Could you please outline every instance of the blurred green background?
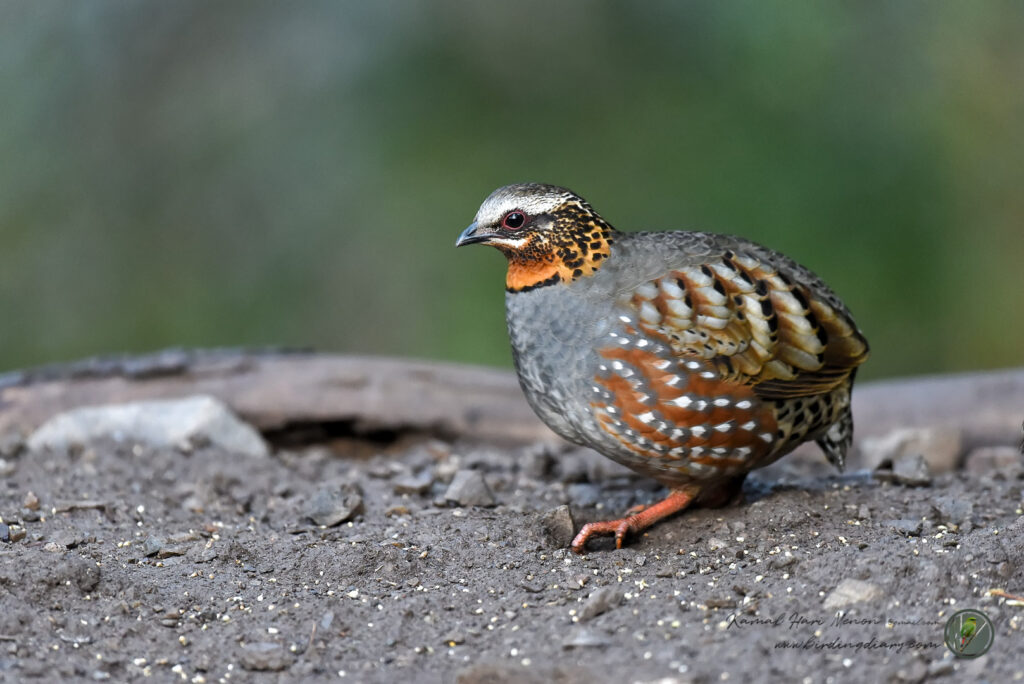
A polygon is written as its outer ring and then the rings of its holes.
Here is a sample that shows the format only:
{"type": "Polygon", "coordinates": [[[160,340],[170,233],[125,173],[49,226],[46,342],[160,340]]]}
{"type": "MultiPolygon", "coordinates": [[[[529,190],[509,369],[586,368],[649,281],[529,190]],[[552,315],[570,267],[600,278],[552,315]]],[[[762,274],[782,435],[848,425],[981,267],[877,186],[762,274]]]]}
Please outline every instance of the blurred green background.
{"type": "Polygon", "coordinates": [[[530,179],[573,187],[621,230],[696,228],[741,234],[785,252],[817,271],[844,297],[873,344],[862,378],[1019,365],[1024,357],[1024,3],[910,2],[300,2],[117,1],[0,3],[0,370],[105,353],[182,346],[289,344],[342,352],[363,352],[510,365],[503,310],[503,258],[493,249],[452,247],[482,199],[498,185],[530,179]]]}

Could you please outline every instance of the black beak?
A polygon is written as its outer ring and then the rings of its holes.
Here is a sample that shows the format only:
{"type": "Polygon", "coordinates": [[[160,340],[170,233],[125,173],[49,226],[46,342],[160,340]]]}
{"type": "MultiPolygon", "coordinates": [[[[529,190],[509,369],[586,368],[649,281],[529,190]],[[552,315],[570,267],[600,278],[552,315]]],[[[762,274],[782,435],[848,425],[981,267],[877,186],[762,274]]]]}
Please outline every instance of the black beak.
{"type": "Polygon", "coordinates": [[[482,243],[493,237],[493,234],[485,230],[478,230],[478,226],[476,221],[467,227],[460,235],[457,240],[455,246],[458,247],[470,244],[482,243]]]}

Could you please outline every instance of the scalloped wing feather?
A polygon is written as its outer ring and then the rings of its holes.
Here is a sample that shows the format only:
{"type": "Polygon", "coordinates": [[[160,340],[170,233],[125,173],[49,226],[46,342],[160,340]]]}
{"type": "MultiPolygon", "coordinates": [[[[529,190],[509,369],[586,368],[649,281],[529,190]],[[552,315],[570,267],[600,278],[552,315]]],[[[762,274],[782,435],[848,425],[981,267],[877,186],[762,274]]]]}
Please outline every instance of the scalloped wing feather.
{"type": "Polygon", "coordinates": [[[679,355],[712,361],[723,378],[751,385],[760,397],[777,399],[809,396],[828,392],[842,384],[868,356],[868,344],[839,299],[812,274],[790,260],[766,251],[753,252],[727,250],[717,258],[708,258],[701,264],[681,267],[644,284],[625,296],[620,303],[636,312],[643,331],[666,342],[679,355]]]}

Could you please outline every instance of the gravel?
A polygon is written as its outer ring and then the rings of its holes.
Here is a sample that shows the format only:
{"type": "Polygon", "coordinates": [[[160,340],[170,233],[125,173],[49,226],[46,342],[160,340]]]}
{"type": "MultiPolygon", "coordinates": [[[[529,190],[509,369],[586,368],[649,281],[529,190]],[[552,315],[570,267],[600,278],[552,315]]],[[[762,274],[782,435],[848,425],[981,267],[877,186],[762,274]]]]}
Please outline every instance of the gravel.
{"type": "Polygon", "coordinates": [[[565,544],[582,522],[616,516],[665,494],[648,481],[578,452],[401,438],[392,444],[344,438],[325,444],[245,455],[208,443],[187,451],[98,436],[76,450],[26,448],[5,457],[13,469],[0,485],[0,681],[55,680],[257,681],[336,680],[366,682],[532,682],[911,681],[918,677],[1002,681],[1024,677],[1019,652],[1024,606],[989,590],[1024,594],[1024,525],[1019,474],[991,470],[935,472],[924,485],[877,481],[866,471],[836,475],[820,459],[788,458],[750,478],[740,500],[720,509],[694,509],[664,521],[615,550],[613,538],[593,539],[585,556],[572,554],[565,544]],[[991,653],[976,662],[952,660],[942,642],[944,621],[961,608],[978,608],[991,615],[997,632],[991,653]],[[872,640],[893,646],[856,649],[872,640]]]}

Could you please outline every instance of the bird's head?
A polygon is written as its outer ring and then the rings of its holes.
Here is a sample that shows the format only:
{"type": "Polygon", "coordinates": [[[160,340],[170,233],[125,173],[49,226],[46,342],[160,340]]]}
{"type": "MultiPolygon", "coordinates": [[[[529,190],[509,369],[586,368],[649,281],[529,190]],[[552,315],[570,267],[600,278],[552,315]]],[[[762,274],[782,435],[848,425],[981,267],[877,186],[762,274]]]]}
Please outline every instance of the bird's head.
{"type": "Polygon", "coordinates": [[[519,184],[502,187],[495,191],[483,202],[473,222],[458,238],[456,246],[478,243],[492,245],[504,253],[510,263],[505,287],[512,292],[531,290],[542,286],[569,282],[593,274],[610,255],[610,246],[614,239],[615,230],[597,214],[584,199],[564,188],[542,184],[519,184]]]}

